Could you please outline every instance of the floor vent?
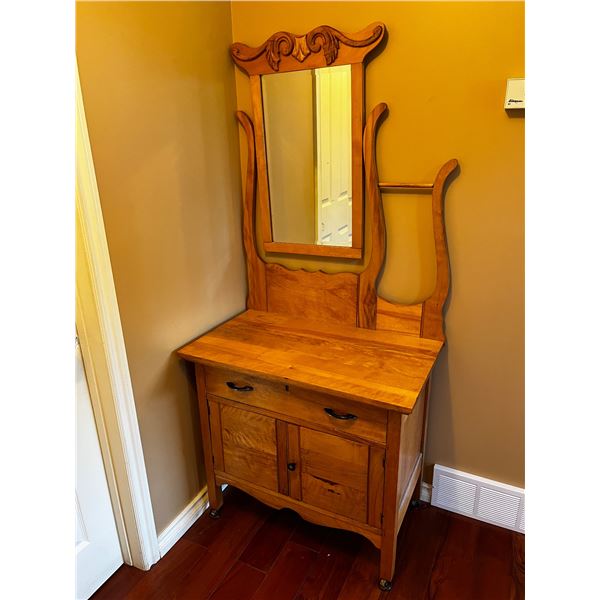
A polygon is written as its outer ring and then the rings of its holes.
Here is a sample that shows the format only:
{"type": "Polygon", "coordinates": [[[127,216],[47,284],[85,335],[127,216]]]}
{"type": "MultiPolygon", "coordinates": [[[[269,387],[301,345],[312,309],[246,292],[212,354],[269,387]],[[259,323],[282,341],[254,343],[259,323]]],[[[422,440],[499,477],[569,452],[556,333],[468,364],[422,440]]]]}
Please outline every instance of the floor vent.
{"type": "Polygon", "coordinates": [[[525,509],[525,491],[526,490],[439,465],[435,465],[433,483],[431,504],[461,514],[496,525],[524,533],[525,529],[524,515],[525,509]]]}

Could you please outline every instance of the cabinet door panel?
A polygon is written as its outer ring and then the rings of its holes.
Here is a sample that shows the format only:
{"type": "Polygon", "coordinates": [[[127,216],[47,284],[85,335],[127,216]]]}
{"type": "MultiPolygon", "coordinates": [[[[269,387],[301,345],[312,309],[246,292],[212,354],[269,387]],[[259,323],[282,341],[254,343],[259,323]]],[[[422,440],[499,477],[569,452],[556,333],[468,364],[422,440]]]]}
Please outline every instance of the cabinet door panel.
{"type": "Polygon", "coordinates": [[[267,417],[251,412],[225,405],[220,405],[220,412],[224,468],[225,472],[244,480],[274,491],[278,490],[277,479],[277,444],[275,419],[267,417]]]}
{"type": "Polygon", "coordinates": [[[307,503],[363,522],[367,521],[367,493],[369,458],[369,449],[367,445],[304,428],[300,428],[300,442],[302,478],[302,500],[307,503]]]}

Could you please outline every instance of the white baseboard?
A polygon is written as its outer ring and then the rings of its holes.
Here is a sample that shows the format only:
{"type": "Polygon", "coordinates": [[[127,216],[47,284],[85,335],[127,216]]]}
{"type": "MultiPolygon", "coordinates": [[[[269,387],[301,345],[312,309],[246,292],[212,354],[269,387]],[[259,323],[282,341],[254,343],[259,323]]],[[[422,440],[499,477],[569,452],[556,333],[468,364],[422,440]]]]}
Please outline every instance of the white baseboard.
{"type": "Polygon", "coordinates": [[[432,489],[432,485],[425,482],[421,482],[420,495],[420,500],[427,503],[431,503],[432,489]]]}
{"type": "Polygon", "coordinates": [[[161,559],[167,553],[205,511],[209,505],[207,488],[206,485],[188,505],[158,536],[158,542],[161,559]]]}
{"type": "Polygon", "coordinates": [[[520,488],[436,464],[434,468],[434,474],[431,504],[469,517],[522,533],[525,532],[524,516],[525,512],[525,490],[520,488]]]}

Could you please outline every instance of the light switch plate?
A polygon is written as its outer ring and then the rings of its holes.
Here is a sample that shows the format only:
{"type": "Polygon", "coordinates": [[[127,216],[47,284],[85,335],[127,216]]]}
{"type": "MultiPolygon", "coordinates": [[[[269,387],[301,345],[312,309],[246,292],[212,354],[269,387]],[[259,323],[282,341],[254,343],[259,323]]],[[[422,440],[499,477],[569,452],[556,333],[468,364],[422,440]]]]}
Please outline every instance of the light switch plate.
{"type": "Polygon", "coordinates": [[[525,109],[525,78],[511,78],[506,80],[507,81],[504,109],[525,109]]]}

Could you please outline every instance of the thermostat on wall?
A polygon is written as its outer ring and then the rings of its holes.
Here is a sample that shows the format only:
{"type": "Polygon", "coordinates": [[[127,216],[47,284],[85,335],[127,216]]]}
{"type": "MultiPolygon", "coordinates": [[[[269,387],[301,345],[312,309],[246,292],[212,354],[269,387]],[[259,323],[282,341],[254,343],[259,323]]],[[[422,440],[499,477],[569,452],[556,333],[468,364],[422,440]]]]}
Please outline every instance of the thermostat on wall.
{"type": "Polygon", "coordinates": [[[504,108],[507,109],[525,109],[525,78],[512,78],[507,80],[506,92],[504,108]]]}

